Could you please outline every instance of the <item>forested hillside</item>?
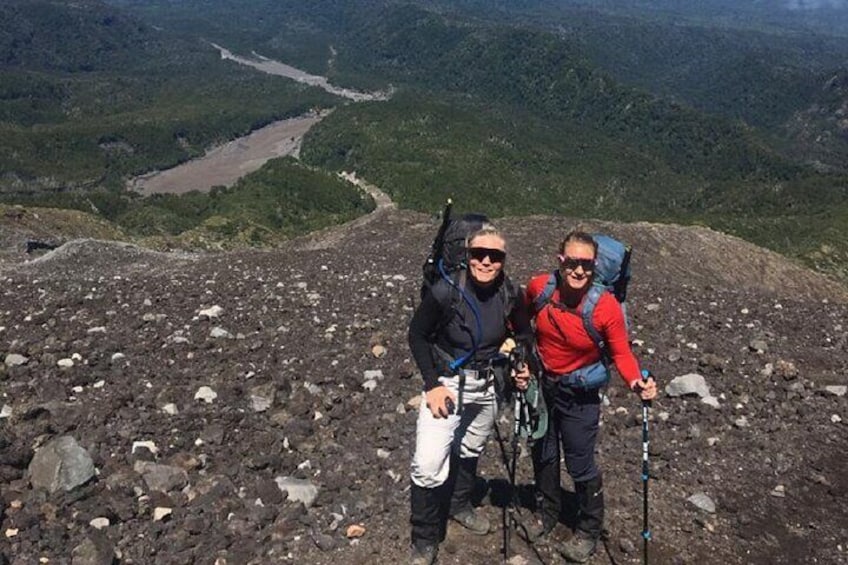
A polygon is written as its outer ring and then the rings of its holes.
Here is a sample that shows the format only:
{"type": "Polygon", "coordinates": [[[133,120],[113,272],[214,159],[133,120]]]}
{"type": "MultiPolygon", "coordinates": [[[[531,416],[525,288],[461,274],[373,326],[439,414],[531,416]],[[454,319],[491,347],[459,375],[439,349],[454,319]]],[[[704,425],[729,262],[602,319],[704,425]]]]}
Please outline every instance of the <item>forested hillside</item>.
{"type": "Polygon", "coordinates": [[[278,80],[226,63],[200,38],[185,38],[155,28],[98,2],[24,2],[16,0],[0,5],[0,135],[2,139],[0,192],[27,192],[83,186],[121,188],[127,175],[170,166],[201,154],[211,145],[244,134],[275,119],[302,114],[312,108],[331,106],[335,98],[319,90],[278,80]]]}
{"type": "MultiPolygon", "coordinates": [[[[449,192],[465,205],[500,215],[556,211],[600,217],[708,223],[832,270],[843,271],[848,253],[848,181],[840,171],[842,80],[828,74],[839,54],[839,39],[792,38],[766,25],[754,35],[689,14],[670,35],[667,9],[634,19],[632,11],[586,11],[584,6],[546,2],[499,3],[501,10],[479,11],[480,4],[319,0],[308,4],[258,0],[247,5],[220,0],[153,1],[113,0],[114,9],[95,2],[49,8],[89,13],[87,33],[104,37],[35,57],[45,74],[23,65],[19,38],[8,42],[5,72],[28,93],[7,95],[8,105],[44,98],[30,113],[6,110],[18,116],[6,135],[7,185],[78,186],[119,186],[129,173],[164,167],[199,154],[210,143],[231,138],[261,124],[314,107],[338,103],[328,95],[221,62],[206,41],[214,41],[238,53],[272,56],[344,85],[365,88],[395,86],[399,93],[391,102],[340,107],[310,133],[302,152],[306,163],[329,170],[354,169],[393,195],[404,206],[433,211],[449,192]],[[108,55],[81,62],[74,53],[96,53],[103,44],[108,55]],[[565,25],[566,13],[583,14],[565,25]],[[661,73],[663,57],[673,72],[661,73]],[[712,80],[710,90],[694,79],[712,80]],[[629,48],[630,64],[620,58],[629,48]],[[818,79],[831,86],[820,91],[818,79]]],[[[31,14],[34,3],[15,3],[28,21],[49,27],[51,20],[31,14]]],[[[184,222],[173,218],[162,225],[179,226],[184,222]]]]}
{"type": "Polygon", "coordinates": [[[173,237],[188,231],[182,238],[203,246],[228,246],[238,243],[265,243],[350,219],[373,208],[373,203],[348,184],[293,162],[279,162],[244,180],[236,188],[215,190],[212,194],[166,195],[143,199],[124,191],[127,176],[170,167],[203,154],[211,146],[240,136],[269,122],[337,104],[338,100],[324,91],[257,73],[221,59],[216,50],[200,37],[183,35],[151,25],[100,2],[11,1],[0,5],[0,198],[6,202],[76,209],[97,214],[136,236],[159,236],[180,245],[173,237]]]}

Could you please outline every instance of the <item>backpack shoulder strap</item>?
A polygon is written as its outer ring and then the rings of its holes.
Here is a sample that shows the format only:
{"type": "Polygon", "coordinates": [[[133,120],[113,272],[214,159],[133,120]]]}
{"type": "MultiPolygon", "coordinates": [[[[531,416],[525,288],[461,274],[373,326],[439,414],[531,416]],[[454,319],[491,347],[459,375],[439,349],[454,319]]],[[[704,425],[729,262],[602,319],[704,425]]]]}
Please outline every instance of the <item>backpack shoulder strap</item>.
{"type": "Polygon", "coordinates": [[[519,298],[518,295],[518,289],[507,275],[504,274],[504,278],[499,291],[503,305],[504,319],[508,320],[511,313],[515,305],[519,298]]]}
{"type": "Polygon", "coordinates": [[[583,300],[581,311],[581,316],[584,328],[595,344],[601,352],[604,363],[609,365],[610,359],[609,352],[603,337],[594,325],[593,318],[594,313],[599,301],[605,290],[602,286],[593,285],[583,300]]]}
{"type": "Polygon", "coordinates": [[[533,306],[533,314],[534,316],[550,301],[553,294],[559,284],[559,272],[556,271],[551,272],[541,293],[534,299],[533,306]]]}

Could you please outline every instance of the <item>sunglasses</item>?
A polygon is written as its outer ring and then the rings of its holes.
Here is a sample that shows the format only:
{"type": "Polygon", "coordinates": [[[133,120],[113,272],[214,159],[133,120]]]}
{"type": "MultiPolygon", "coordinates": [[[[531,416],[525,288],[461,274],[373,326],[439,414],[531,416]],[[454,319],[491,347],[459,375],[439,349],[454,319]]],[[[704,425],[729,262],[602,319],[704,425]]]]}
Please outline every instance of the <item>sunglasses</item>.
{"type": "Polygon", "coordinates": [[[585,272],[593,272],[595,268],[595,259],[576,258],[560,255],[559,257],[561,265],[564,269],[573,271],[580,267],[582,267],[585,272]]]}
{"type": "Polygon", "coordinates": [[[473,247],[468,249],[468,254],[469,258],[482,262],[486,257],[489,257],[492,263],[504,263],[506,256],[506,252],[502,250],[479,247],[473,247]]]}

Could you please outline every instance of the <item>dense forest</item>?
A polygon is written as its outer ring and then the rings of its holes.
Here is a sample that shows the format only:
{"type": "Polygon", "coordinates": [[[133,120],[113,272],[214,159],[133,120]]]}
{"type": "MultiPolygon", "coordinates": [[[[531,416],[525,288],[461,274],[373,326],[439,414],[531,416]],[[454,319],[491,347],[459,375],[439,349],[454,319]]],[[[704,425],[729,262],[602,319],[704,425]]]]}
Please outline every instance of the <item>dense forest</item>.
{"type": "MultiPolygon", "coordinates": [[[[616,219],[699,222],[735,233],[844,276],[848,259],[848,121],[845,36],[797,17],[793,27],[759,13],[732,24],[721,20],[721,1],[681,13],[669,3],[587,3],[546,0],[513,2],[429,2],[322,0],[308,3],[260,0],[246,4],[219,0],[78,2],[70,5],[45,1],[4,3],[0,28],[0,164],[5,172],[0,182],[5,200],[82,206],[97,192],[100,211],[138,233],[177,233],[228,211],[209,194],[147,200],[127,196],[121,190],[127,176],[174,165],[269,122],[317,108],[338,108],[308,134],[301,154],[313,183],[322,170],[353,169],[391,194],[404,207],[433,211],[449,193],[469,208],[481,208],[494,215],[554,212],[616,219]],[[209,40],[242,54],[260,53],[327,77],[338,84],[367,89],[395,86],[397,93],[391,101],[343,105],[329,94],[221,61],[209,40]]],[[[355,190],[339,200],[351,204],[334,219],[361,209],[355,190]]],[[[324,210],[318,197],[300,203],[313,211],[324,210]]]]}

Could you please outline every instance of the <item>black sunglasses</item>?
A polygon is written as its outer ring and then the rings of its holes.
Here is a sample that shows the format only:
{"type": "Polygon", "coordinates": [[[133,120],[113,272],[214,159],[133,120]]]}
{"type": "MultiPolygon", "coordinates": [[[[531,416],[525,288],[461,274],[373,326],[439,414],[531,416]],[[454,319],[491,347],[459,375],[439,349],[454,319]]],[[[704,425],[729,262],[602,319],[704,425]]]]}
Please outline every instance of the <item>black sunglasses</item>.
{"type": "Polygon", "coordinates": [[[479,261],[483,261],[487,257],[489,257],[492,263],[504,263],[506,256],[506,252],[502,250],[480,247],[473,247],[468,249],[468,254],[469,258],[479,261]]]}
{"type": "Polygon", "coordinates": [[[595,268],[595,259],[575,258],[564,256],[560,256],[561,264],[564,269],[573,271],[580,267],[582,267],[585,272],[593,272],[595,268]]]}

